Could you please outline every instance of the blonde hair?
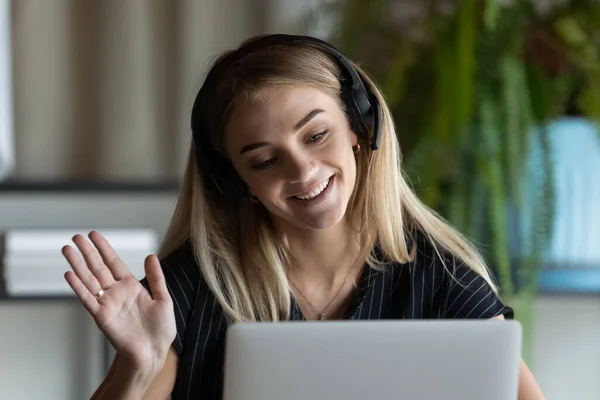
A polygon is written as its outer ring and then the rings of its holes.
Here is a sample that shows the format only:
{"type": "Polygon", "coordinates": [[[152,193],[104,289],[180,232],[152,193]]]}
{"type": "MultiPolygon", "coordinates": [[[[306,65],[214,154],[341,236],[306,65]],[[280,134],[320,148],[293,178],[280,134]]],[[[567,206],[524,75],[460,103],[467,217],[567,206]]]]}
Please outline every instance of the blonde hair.
{"type": "MultiPolygon", "coordinates": [[[[276,235],[267,211],[259,204],[243,199],[232,205],[209,196],[203,183],[206,178],[197,166],[195,146],[192,142],[176,208],[159,254],[162,259],[189,239],[192,243],[197,264],[205,281],[232,322],[255,321],[276,321],[289,319],[291,300],[286,272],[290,257],[284,237],[276,235]]],[[[380,246],[389,262],[404,263],[411,261],[414,256],[413,238],[420,232],[431,242],[443,263],[449,254],[482,276],[496,292],[496,287],[482,258],[471,244],[437,214],[422,203],[412,191],[403,174],[401,166],[402,158],[392,116],[380,91],[363,70],[354,65],[381,104],[382,120],[382,136],[380,149],[374,152],[362,151],[357,154],[357,179],[355,189],[348,206],[347,215],[351,225],[360,235],[365,260],[372,268],[384,268],[371,253],[376,243],[380,246]]],[[[314,87],[336,98],[340,98],[340,74],[335,63],[324,52],[310,45],[296,44],[259,48],[247,55],[233,67],[216,75],[219,82],[212,82],[211,101],[201,110],[211,127],[211,141],[216,148],[222,148],[223,133],[229,112],[236,102],[256,95],[261,88],[283,85],[306,85],[314,87]]],[[[236,54],[229,51],[219,58],[212,67],[214,73],[224,59],[236,54]]],[[[358,137],[361,145],[365,150],[369,145],[367,139],[358,137]]],[[[256,40],[254,38],[242,44],[241,48],[256,40]]]]}

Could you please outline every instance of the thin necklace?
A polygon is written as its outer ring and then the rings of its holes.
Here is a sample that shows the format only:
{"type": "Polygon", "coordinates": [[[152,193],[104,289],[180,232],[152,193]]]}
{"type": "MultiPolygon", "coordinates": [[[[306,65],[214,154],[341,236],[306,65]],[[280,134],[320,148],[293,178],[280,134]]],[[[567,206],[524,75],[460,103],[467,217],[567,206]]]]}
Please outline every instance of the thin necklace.
{"type": "Polygon", "coordinates": [[[319,312],[315,306],[312,303],[302,292],[296,285],[288,274],[288,279],[294,288],[301,296],[306,302],[317,316],[317,320],[326,320],[326,312],[331,305],[341,292],[344,287],[345,287],[347,282],[350,276],[356,267],[356,265],[350,269],[344,281],[328,304],[319,312]]]}

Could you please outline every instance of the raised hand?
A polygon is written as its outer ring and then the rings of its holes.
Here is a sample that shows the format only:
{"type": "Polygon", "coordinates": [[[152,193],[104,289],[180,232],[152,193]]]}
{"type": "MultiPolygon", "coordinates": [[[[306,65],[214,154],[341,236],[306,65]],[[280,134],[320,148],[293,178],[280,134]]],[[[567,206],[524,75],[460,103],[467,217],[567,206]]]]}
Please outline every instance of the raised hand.
{"type": "Polygon", "coordinates": [[[168,292],[160,264],[156,256],[150,255],[145,260],[145,272],[152,294],[151,297],[147,291],[131,273],[102,235],[93,231],[89,235],[92,244],[79,234],[74,237],[73,241],[83,256],[83,260],[70,245],[64,246],[62,252],[74,271],[65,272],[65,278],[101,330],[116,350],[118,355],[131,361],[134,368],[158,367],[160,363],[164,361],[169,348],[175,337],[176,329],[172,300],[168,292]]]}

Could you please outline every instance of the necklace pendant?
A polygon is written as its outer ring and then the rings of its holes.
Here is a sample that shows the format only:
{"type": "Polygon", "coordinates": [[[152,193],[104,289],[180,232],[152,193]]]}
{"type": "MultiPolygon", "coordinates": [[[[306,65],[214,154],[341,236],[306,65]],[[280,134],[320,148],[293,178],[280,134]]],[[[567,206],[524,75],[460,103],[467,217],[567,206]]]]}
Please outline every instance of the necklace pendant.
{"type": "Polygon", "coordinates": [[[318,315],[318,319],[322,321],[325,320],[325,315],[326,314],[322,313],[318,315]]]}

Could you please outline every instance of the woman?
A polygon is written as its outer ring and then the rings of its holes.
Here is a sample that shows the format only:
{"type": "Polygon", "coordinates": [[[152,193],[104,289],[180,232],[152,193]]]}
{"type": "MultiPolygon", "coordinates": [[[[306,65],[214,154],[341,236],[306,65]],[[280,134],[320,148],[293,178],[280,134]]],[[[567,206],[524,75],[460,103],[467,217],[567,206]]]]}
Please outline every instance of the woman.
{"type": "MultiPolygon", "coordinates": [[[[78,234],[73,240],[84,256],[82,261],[69,245],[62,252],[74,270],[65,273],[65,278],[117,351],[115,362],[94,398],[157,399],[175,398],[216,399],[221,397],[225,330],[230,323],[244,321],[434,318],[512,318],[514,312],[500,301],[494,284],[480,256],[464,238],[418,200],[404,180],[401,169],[401,156],[392,118],[380,92],[365,73],[324,42],[308,37],[273,35],[253,38],[215,61],[196,99],[192,115],[193,140],[178,203],[158,258],[150,255],[145,262],[146,277],[141,286],[98,232],[90,233],[91,244],[78,234]]],[[[519,400],[535,400],[544,398],[526,366],[521,364],[519,400]]]]}

